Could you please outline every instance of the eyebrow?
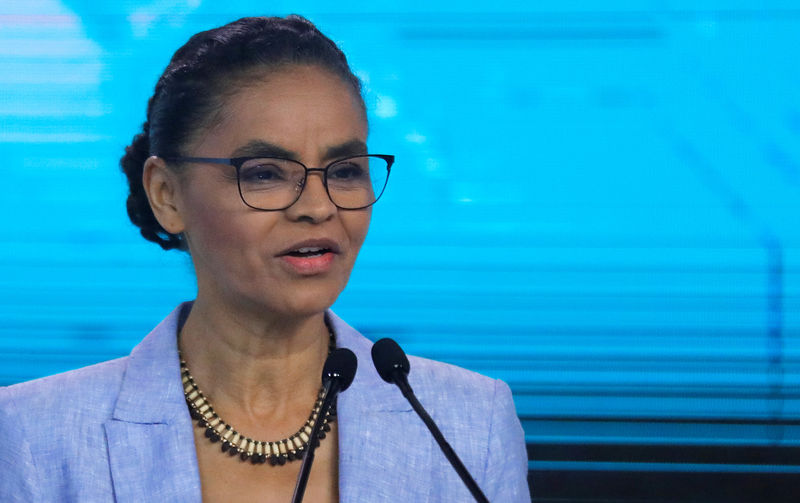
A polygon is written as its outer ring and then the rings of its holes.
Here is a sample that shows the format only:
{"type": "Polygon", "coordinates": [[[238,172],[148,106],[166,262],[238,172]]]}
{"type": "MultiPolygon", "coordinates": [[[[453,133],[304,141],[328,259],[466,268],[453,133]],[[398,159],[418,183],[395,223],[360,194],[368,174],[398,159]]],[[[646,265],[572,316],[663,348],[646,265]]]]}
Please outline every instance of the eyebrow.
{"type": "Polygon", "coordinates": [[[262,140],[251,140],[244,145],[234,150],[231,157],[246,157],[253,156],[276,157],[296,159],[297,155],[295,153],[278,146],[262,140]]]}
{"type": "MultiPolygon", "coordinates": [[[[296,153],[285,149],[277,145],[261,140],[250,140],[244,145],[234,150],[231,157],[248,157],[253,156],[276,157],[296,160],[300,157],[296,153]]],[[[354,139],[341,144],[329,147],[324,152],[324,159],[328,160],[357,155],[367,154],[367,147],[366,143],[358,139],[354,139]]]]}
{"type": "Polygon", "coordinates": [[[328,160],[356,155],[367,154],[367,146],[363,141],[354,139],[339,145],[328,148],[325,153],[325,159],[328,160]]]}

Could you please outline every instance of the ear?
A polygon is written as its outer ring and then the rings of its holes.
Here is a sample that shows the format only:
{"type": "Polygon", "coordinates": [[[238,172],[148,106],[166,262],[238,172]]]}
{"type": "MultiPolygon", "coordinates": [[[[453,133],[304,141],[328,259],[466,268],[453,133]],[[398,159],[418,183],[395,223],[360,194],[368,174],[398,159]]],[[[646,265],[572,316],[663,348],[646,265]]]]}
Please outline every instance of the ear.
{"type": "Polygon", "coordinates": [[[143,186],[146,193],[152,210],[159,224],[167,231],[173,234],[178,234],[184,231],[185,223],[181,214],[179,201],[180,191],[180,181],[178,175],[172,170],[168,168],[164,160],[156,156],[151,156],[145,161],[142,178],[143,186]]]}

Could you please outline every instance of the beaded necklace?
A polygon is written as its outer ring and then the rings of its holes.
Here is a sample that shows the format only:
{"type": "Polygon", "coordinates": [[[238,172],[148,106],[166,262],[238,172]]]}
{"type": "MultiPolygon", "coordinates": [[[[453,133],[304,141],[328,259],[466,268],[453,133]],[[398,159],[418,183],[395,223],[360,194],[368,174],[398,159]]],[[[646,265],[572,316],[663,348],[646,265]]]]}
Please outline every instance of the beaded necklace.
{"type": "MultiPolygon", "coordinates": [[[[211,404],[196,384],[179,350],[180,365],[185,397],[192,418],[197,420],[197,426],[205,430],[205,436],[212,443],[221,442],[221,452],[226,453],[232,457],[238,454],[243,462],[250,460],[251,464],[263,464],[269,462],[272,466],[284,464],[295,460],[302,459],[311,440],[310,436],[313,426],[318,419],[324,396],[324,387],[321,387],[311,412],[304,425],[295,433],[287,438],[275,441],[261,441],[252,439],[240,433],[218,415],[211,404]]],[[[335,404],[322,419],[322,426],[316,440],[316,446],[331,428],[329,423],[335,420],[335,404]]],[[[329,327],[329,356],[335,347],[335,336],[329,327]]]]}

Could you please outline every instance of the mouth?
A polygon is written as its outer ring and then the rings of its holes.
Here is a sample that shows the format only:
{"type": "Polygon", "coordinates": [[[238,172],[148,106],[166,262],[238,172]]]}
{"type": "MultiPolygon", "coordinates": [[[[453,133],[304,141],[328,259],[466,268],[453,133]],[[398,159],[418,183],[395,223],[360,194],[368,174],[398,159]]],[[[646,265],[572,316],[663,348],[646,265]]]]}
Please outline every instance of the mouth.
{"type": "Polygon", "coordinates": [[[279,253],[279,256],[283,256],[299,258],[312,258],[322,256],[328,254],[340,254],[340,247],[335,241],[327,239],[313,239],[296,243],[290,246],[279,253]]]}
{"type": "Polygon", "coordinates": [[[294,274],[307,277],[326,274],[333,269],[341,250],[337,242],[326,238],[310,239],[295,243],[282,251],[279,256],[285,267],[294,274]]]}
{"type": "Polygon", "coordinates": [[[312,258],[321,256],[327,253],[333,253],[333,250],[329,248],[319,247],[301,247],[296,250],[292,250],[286,253],[285,255],[293,257],[304,258],[312,258]]]}

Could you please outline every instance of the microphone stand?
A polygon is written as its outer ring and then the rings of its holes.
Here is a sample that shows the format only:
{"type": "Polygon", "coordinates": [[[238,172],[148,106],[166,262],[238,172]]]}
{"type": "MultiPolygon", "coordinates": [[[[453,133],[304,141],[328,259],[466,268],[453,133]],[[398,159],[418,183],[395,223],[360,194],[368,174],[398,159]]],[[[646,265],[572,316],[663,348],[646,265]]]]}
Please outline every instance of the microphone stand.
{"type": "Polygon", "coordinates": [[[418,400],[408,382],[405,374],[399,369],[395,369],[392,373],[393,380],[400,389],[404,397],[408,400],[412,407],[428,428],[442,451],[470,492],[475,500],[480,503],[490,503],[458,456],[444,437],[438,427],[418,400]]]}
{"type": "Polygon", "coordinates": [[[318,436],[323,422],[323,419],[330,409],[339,390],[339,383],[338,379],[329,379],[323,384],[325,395],[316,420],[313,425],[307,450],[303,458],[300,471],[291,503],[298,503],[302,502],[310,471],[314,460],[315,450],[319,442],[318,436]]]}
{"type": "Polygon", "coordinates": [[[308,444],[302,463],[292,500],[293,503],[300,503],[303,497],[314,458],[315,450],[319,443],[319,436],[324,417],[328,414],[338,394],[348,388],[354,379],[357,367],[357,358],[351,350],[344,348],[337,348],[328,357],[323,368],[322,381],[324,397],[316,418],[312,427],[308,444]]]}

